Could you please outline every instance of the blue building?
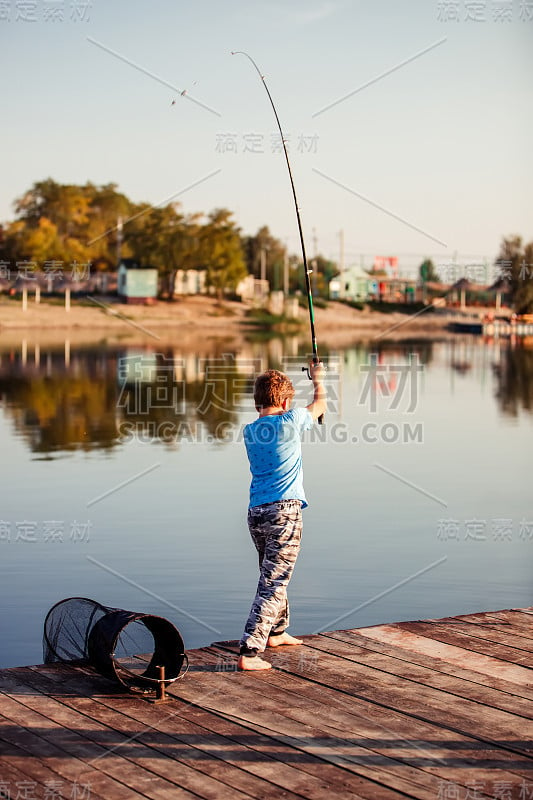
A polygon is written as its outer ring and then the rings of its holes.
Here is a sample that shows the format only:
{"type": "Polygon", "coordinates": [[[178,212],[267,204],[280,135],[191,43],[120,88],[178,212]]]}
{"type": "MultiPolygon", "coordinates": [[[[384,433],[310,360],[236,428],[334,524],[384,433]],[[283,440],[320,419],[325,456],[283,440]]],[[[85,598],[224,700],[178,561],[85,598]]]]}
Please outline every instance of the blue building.
{"type": "Polygon", "coordinates": [[[157,297],[158,291],[158,272],[156,268],[147,266],[143,267],[136,261],[132,259],[122,259],[118,269],[118,282],[117,289],[119,297],[123,302],[130,304],[143,304],[151,302],[157,297]]]}

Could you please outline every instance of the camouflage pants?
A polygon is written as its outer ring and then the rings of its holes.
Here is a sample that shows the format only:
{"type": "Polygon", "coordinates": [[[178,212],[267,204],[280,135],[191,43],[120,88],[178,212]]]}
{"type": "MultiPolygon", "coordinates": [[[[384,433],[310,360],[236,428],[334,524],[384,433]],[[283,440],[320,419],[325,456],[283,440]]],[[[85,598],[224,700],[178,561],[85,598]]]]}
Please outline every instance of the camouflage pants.
{"type": "Polygon", "coordinates": [[[299,551],[302,532],[302,515],[301,502],[297,500],[287,500],[254,507],[248,510],[248,527],[259,557],[260,575],[256,593],[240,644],[240,653],[251,655],[264,651],[269,635],[281,634],[289,625],[289,606],[287,596],[287,586],[291,577],[299,551]]]}

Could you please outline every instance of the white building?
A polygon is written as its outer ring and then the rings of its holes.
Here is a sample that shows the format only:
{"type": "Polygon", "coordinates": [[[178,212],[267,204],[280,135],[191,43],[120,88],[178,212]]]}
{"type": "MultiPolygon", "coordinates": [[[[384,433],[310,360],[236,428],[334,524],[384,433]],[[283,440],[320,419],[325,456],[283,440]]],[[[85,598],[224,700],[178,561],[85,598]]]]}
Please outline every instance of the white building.
{"type": "Polygon", "coordinates": [[[186,295],[207,294],[206,281],[207,270],[203,269],[200,270],[192,269],[186,270],[177,270],[174,282],[174,295],[186,295]]]}

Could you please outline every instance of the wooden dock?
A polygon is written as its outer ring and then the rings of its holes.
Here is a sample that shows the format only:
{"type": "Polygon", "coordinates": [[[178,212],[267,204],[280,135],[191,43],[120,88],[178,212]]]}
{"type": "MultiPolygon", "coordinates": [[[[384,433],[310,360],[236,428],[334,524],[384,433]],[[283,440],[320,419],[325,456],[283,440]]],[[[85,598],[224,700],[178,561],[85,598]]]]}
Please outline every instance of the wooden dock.
{"type": "Polygon", "coordinates": [[[407,622],[306,636],[304,646],[266,651],[276,670],[244,674],[235,670],[236,642],[221,642],[190,652],[191,672],[169,687],[170,701],[159,706],[122,690],[84,666],[50,665],[0,670],[0,798],[12,800],[75,800],[191,799],[222,800],[292,800],[417,798],[423,800],[533,800],[533,608],[498,611],[443,619],[407,622]]]}

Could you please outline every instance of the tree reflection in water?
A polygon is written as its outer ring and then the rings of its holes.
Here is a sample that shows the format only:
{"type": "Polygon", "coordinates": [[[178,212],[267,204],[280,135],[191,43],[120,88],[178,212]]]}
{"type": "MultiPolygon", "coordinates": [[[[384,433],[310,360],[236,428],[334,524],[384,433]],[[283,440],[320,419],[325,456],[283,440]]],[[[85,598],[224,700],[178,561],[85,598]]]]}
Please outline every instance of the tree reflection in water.
{"type": "Polygon", "coordinates": [[[528,346],[528,342],[519,342],[514,346],[510,346],[504,350],[499,364],[494,367],[498,383],[496,394],[502,412],[516,417],[521,409],[531,412],[533,411],[533,347],[528,346]]]}
{"type": "Polygon", "coordinates": [[[205,357],[177,354],[172,349],[160,354],[136,350],[133,354],[126,349],[80,349],[71,352],[67,361],[62,350],[39,351],[39,359],[28,360],[24,351],[2,353],[0,364],[0,390],[4,407],[14,423],[17,433],[25,439],[33,452],[47,453],[55,451],[110,449],[120,444],[125,435],[148,435],[151,439],[173,443],[201,428],[213,439],[223,438],[224,427],[236,423],[241,395],[251,392],[254,360],[239,360],[233,352],[205,357]]]}
{"type": "MultiPolygon", "coordinates": [[[[0,351],[0,393],[5,414],[12,419],[16,433],[26,441],[33,452],[47,454],[77,450],[111,449],[133,438],[175,446],[181,441],[224,442],[228,431],[234,431],[243,410],[253,414],[252,386],[255,375],[268,366],[285,370],[291,365],[297,403],[308,402],[310,386],[300,367],[307,363],[306,342],[287,338],[264,343],[244,342],[238,348],[219,341],[199,342],[197,353],[171,346],[154,350],[123,345],[37,348],[13,348],[0,351]]],[[[521,409],[533,411],[533,350],[524,343],[502,344],[498,364],[494,366],[497,399],[501,412],[507,415],[517,415],[521,409]]],[[[433,362],[436,343],[430,341],[355,343],[341,351],[321,350],[323,361],[337,360],[345,374],[359,381],[359,391],[371,354],[382,368],[408,362],[411,353],[416,353],[420,363],[427,367],[433,362]]],[[[328,395],[343,390],[331,377],[328,395]]],[[[482,341],[471,353],[485,350],[482,341]]]]}

